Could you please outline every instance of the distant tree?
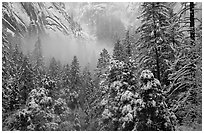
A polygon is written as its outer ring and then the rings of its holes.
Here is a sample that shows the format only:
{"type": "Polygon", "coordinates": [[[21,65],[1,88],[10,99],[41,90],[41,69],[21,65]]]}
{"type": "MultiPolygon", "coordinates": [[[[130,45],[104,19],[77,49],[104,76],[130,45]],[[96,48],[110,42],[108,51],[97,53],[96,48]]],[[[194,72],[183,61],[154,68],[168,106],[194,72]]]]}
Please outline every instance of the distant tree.
{"type": "Polygon", "coordinates": [[[114,43],[113,56],[112,56],[115,60],[124,61],[125,61],[126,57],[126,53],[125,48],[121,43],[120,40],[117,40],[115,44],[114,43]]]}
{"type": "Polygon", "coordinates": [[[35,75],[32,68],[32,64],[29,61],[28,57],[26,55],[23,60],[23,63],[20,69],[20,76],[19,80],[20,86],[21,87],[20,90],[20,94],[22,97],[23,102],[22,100],[22,102],[25,104],[28,97],[29,92],[34,88],[34,84],[33,79],[35,75]]]}
{"type": "Polygon", "coordinates": [[[123,44],[125,48],[125,50],[126,56],[127,56],[125,61],[129,61],[129,58],[132,57],[132,44],[130,35],[130,31],[128,30],[127,29],[124,40],[122,40],[123,44]]]}
{"type": "Polygon", "coordinates": [[[61,84],[57,86],[60,87],[61,87],[62,73],[62,65],[59,59],[57,62],[57,67],[58,75],[57,75],[59,83],[57,84],[61,84]]]}
{"type": "Polygon", "coordinates": [[[40,84],[40,82],[45,74],[45,67],[44,60],[42,54],[42,46],[40,37],[38,37],[36,44],[35,42],[34,50],[32,54],[32,59],[33,69],[35,72],[35,80],[36,84],[40,84]]]}
{"type": "Polygon", "coordinates": [[[97,63],[97,69],[96,72],[97,70],[96,74],[97,72],[97,77],[99,77],[105,72],[110,61],[110,56],[107,50],[104,48],[100,54],[100,56],[97,63]]]}
{"type": "MultiPolygon", "coordinates": [[[[94,89],[95,87],[94,92],[94,96],[95,96],[94,98],[96,103],[97,103],[96,101],[100,101],[102,93],[102,90],[100,90],[100,83],[103,78],[104,78],[104,74],[106,74],[108,70],[108,65],[109,67],[111,57],[110,56],[107,50],[104,48],[101,52],[97,64],[96,72],[94,76],[95,76],[94,79],[94,87],[95,85],[94,89]]],[[[94,115],[98,115],[96,114],[98,113],[94,114],[94,115]]]]}
{"type": "Polygon", "coordinates": [[[54,57],[50,60],[49,71],[48,69],[49,73],[48,71],[49,74],[47,74],[51,77],[50,78],[56,81],[58,77],[58,72],[59,72],[58,68],[59,70],[57,62],[54,57]]]}
{"type": "Polygon", "coordinates": [[[63,83],[63,87],[67,87],[70,83],[70,68],[69,64],[67,64],[63,66],[62,71],[62,77],[63,83]]]}
{"type": "Polygon", "coordinates": [[[76,56],[74,56],[71,64],[70,73],[70,90],[73,91],[79,92],[80,90],[81,81],[80,78],[80,68],[78,60],[76,56]]]}
{"type": "Polygon", "coordinates": [[[86,66],[83,71],[82,75],[81,79],[82,77],[82,83],[83,89],[82,93],[84,96],[84,102],[87,102],[85,103],[90,104],[91,100],[91,99],[93,96],[94,87],[91,73],[88,66],[86,66]]]}
{"type": "Polygon", "coordinates": [[[92,118],[94,111],[93,113],[93,108],[94,104],[93,103],[97,97],[96,92],[95,94],[96,90],[96,86],[95,88],[91,73],[88,67],[89,66],[86,66],[83,71],[82,78],[82,82],[83,80],[82,84],[83,88],[81,97],[82,97],[84,102],[83,103],[83,111],[85,112],[86,116],[86,118],[85,123],[86,127],[90,126],[90,123],[93,118],[93,116],[92,118]]]}

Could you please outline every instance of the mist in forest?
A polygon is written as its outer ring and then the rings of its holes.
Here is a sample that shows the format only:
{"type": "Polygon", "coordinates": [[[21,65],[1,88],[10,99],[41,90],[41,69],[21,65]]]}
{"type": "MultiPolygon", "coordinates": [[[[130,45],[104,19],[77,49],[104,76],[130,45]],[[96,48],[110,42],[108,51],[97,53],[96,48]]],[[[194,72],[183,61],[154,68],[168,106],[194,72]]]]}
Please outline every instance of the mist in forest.
{"type": "MultiPolygon", "coordinates": [[[[42,53],[46,64],[48,67],[50,59],[53,57],[58,61],[60,61],[63,65],[67,64],[71,64],[71,62],[74,56],[77,56],[79,62],[82,67],[89,65],[90,69],[93,70],[96,66],[97,60],[99,56],[99,54],[103,48],[107,49],[111,55],[113,47],[112,42],[104,42],[96,40],[88,40],[73,38],[64,35],[59,33],[60,34],[58,34],[53,33],[48,36],[39,37],[41,38],[42,46],[42,53]]],[[[22,50],[27,53],[30,52],[34,49],[35,42],[36,44],[37,37],[30,39],[24,39],[22,45],[23,43],[22,50]]]]}
{"type": "MultiPolygon", "coordinates": [[[[96,66],[99,55],[103,48],[107,49],[111,56],[114,44],[118,38],[122,38],[125,34],[126,31],[131,24],[132,23],[137,24],[137,23],[132,15],[133,13],[127,9],[129,3],[113,3],[109,4],[105,3],[106,8],[103,12],[98,9],[85,9],[87,3],[65,3],[67,12],[69,12],[75,21],[77,21],[81,27],[87,38],[76,38],[72,36],[67,36],[60,32],[50,31],[45,35],[40,37],[42,44],[42,50],[46,65],[49,65],[49,60],[53,57],[58,60],[63,64],[71,63],[72,59],[76,55],[79,61],[81,67],[83,67],[89,64],[91,70],[93,70],[96,66]],[[81,8],[85,10],[81,11],[81,8]]],[[[22,48],[25,53],[31,52],[34,48],[34,45],[37,40],[37,36],[33,37],[28,36],[28,37],[23,39],[22,48]]]]}
{"type": "Polygon", "coordinates": [[[2,2],[2,123],[2,130],[5,131],[148,131],[202,131],[202,2],[126,2],[122,3],[118,2],[44,2],[2,2]]]}
{"type": "MultiPolygon", "coordinates": [[[[136,17],[140,14],[140,3],[107,3],[103,2],[99,3],[90,3],[86,2],[78,3],[68,2],[70,3],[65,3],[65,7],[66,11],[71,17],[75,21],[79,24],[81,28],[83,33],[85,34],[85,38],[75,37],[72,35],[66,35],[58,31],[58,32],[50,30],[44,35],[41,35],[40,37],[42,44],[42,50],[45,62],[48,67],[49,61],[53,57],[58,60],[64,65],[68,63],[70,64],[74,56],[76,55],[78,59],[81,66],[83,67],[89,64],[91,71],[96,67],[98,57],[100,53],[103,48],[107,49],[111,56],[114,44],[118,38],[123,38],[127,30],[131,31],[135,31],[140,24],[140,20],[136,17]]],[[[34,48],[34,44],[36,43],[38,36],[33,36],[27,35],[27,37],[21,39],[22,43],[22,48],[24,53],[32,52],[34,48]]],[[[175,10],[179,9],[176,4],[175,10]]]]}

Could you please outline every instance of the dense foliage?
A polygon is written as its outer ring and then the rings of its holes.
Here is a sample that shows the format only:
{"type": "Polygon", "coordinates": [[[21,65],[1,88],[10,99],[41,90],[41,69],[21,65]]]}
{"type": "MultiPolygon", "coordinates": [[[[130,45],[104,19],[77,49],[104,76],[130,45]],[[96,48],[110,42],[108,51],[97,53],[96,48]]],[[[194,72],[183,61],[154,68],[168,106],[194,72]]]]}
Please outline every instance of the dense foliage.
{"type": "Polygon", "coordinates": [[[199,9],[199,3],[179,3],[145,2],[140,4],[141,14],[138,18],[141,22],[140,26],[135,28],[130,28],[124,33],[124,37],[118,38],[114,44],[113,51],[109,53],[104,47],[99,55],[95,70],[91,72],[89,63],[86,67],[81,67],[77,56],[74,56],[70,64],[63,64],[52,56],[47,64],[43,56],[41,35],[46,33],[46,29],[57,27],[57,29],[67,35],[74,34],[82,30],[78,23],[73,20],[66,11],[63,3],[50,3],[54,11],[47,11],[48,5],[44,3],[17,3],[15,8],[12,3],[3,3],[2,26],[2,130],[39,131],[93,131],[97,130],[102,131],[163,131],[186,130],[201,130],[202,120],[202,35],[202,23],[197,16],[201,9],[199,9]],[[24,53],[22,49],[21,40],[23,36],[27,36],[35,38],[35,44],[32,52],[24,53]],[[14,10],[18,7],[24,8],[27,17],[31,19],[28,22],[20,17],[23,17],[14,10]],[[54,14],[54,12],[63,17],[57,20],[54,14]]]}

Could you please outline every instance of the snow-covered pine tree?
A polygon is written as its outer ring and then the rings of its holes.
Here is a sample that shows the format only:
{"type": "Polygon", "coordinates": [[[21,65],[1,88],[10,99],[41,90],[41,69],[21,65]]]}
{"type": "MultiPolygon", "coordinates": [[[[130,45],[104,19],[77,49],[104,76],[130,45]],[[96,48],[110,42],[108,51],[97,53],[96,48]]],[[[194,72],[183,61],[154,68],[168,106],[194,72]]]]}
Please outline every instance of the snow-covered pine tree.
{"type": "Polygon", "coordinates": [[[140,37],[137,43],[137,49],[139,53],[139,64],[140,68],[144,68],[151,69],[154,74],[155,74],[157,78],[161,83],[163,85],[168,85],[169,83],[165,75],[166,75],[165,70],[169,68],[168,67],[167,62],[173,59],[174,59],[174,51],[170,45],[167,36],[167,26],[169,26],[170,14],[170,8],[168,7],[168,3],[156,2],[145,2],[141,5],[142,11],[142,13],[140,17],[142,25],[137,29],[137,33],[139,33],[140,37]]]}
{"type": "Polygon", "coordinates": [[[108,74],[104,75],[105,79],[101,81],[100,86],[103,93],[102,98],[103,98],[101,102],[100,102],[101,118],[102,124],[100,124],[100,130],[133,130],[136,116],[137,103],[139,102],[139,95],[137,92],[138,86],[137,88],[136,78],[134,73],[135,67],[137,65],[135,65],[133,60],[131,60],[127,63],[121,62],[117,60],[112,60],[109,67],[108,74]]]}
{"type": "Polygon", "coordinates": [[[105,70],[108,65],[110,60],[110,56],[107,50],[104,48],[100,54],[100,56],[97,63],[98,74],[101,75],[103,72],[104,74],[104,68],[105,70]]]}
{"type": "Polygon", "coordinates": [[[141,73],[140,80],[141,84],[140,87],[139,96],[141,101],[139,107],[137,110],[135,124],[135,129],[133,130],[158,131],[170,131],[175,130],[176,118],[176,117],[172,111],[170,110],[165,102],[165,98],[162,90],[160,82],[156,79],[151,71],[147,70],[143,70],[141,73]]]}
{"type": "Polygon", "coordinates": [[[132,57],[132,43],[131,39],[132,39],[130,35],[130,31],[128,30],[127,29],[125,36],[125,37],[122,41],[123,44],[125,49],[126,59],[125,61],[129,61],[130,57],[132,57]]]}
{"type": "Polygon", "coordinates": [[[94,76],[96,76],[95,78],[96,86],[99,82],[102,74],[103,75],[107,70],[107,66],[109,65],[110,61],[110,56],[107,50],[105,48],[101,51],[100,56],[97,63],[96,75],[94,76]]]}
{"type": "Polygon", "coordinates": [[[6,30],[3,25],[2,30],[2,104],[3,120],[5,115],[5,114],[8,110],[9,112],[9,91],[11,91],[10,88],[7,87],[8,84],[7,83],[8,80],[11,76],[9,72],[11,68],[10,63],[10,56],[11,56],[9,51],[10,51],[11,48],[9,47],[8,42],[9,44],[8,40],[8,36],[6,30]]]}
{"type": "Polygon", "coordinates": [[[58,75],[58,65],[56,60],[53,56],[50,61],[49,70],[48,69],[48,74],[52,80],[53,80],[57,81],[58,75]]]}
{"type": "MultiPolygon", "coordinates": [[[[20,44],[10,44],[10,46],[9,46],[11,51],[8,52],[10,52],[8,56],[11,59],[7,60],[7,74],[8,78],[5,82],[7,83],[3,85],[3,86],[5,90],[2,90],[6,93],[5,94],[6,97],[2,96],[7,99],[7,103],[8,102],[6,106],[9,106],[7,112],[15,110],[13,109],[18,109],[21,105],[21,99],[22,97],[20,93],[21,89],[21,85],[19,81],[21,77],[21,71],[20,71],[23,61],[23,55],[20,48],[20,44]]],[[[16,38],[12,38],[15,40],[16,40],[16,38]]]]}
{"type": "Polygon", "coordinates": [[[140,78],[141,82],[141,86],[139,88],[136,78],[135,69],[136,71],[135,65],[136,67],[135,61],[131,60],[126,63],[113,60],[108,68],[110,68],[106,76],[105,80],[101,81],[100,86],[104,93],[103,98],[100,104],[100,110],[102,110],[101,124],[99,124],[100,130],[175,130],[175,125],[176,118],[174,114],[167,106],[165,102],[165,98],[161,88],[161,84],[158,80],[154,78],[154,76],[152,72],[148,70],[144,70],[141,74],[140,78]]]}
{"type": "Polygon", "coordinates": [[[45,74],[45,67],[44,60],[42,54],[42,46],[40,37],[38,37],[36,42],[34,48],[32,55],[32,59],[33,69],[35,73],[36,77],[35,75],[35,82],[36,88],[40,83],[40,82],[44,76],[45,74]]]}
{"type": "Polygon", "coordinates": [[[124,45],[123,45],[119,39],[118,39],[114,45],[113,54],[112,56],[115,60],[124,61],[126,60],[126,53],[124,45]]]}
{"type": "Polygon", "coordinates": [[[69,78],[70,76],[70,68],[69,64],[67,64],[63,66],[62,70],[62,74],[63,86],[61,87],[65,87],[65,88],[69,86],[70,82],[69,78]]]}
{"type": "Polygon", "coordinates": [[[90,117],[94,119],[91,119],[89,126],[90,129],[88,130],[97,130],[98,128],[98,124],[96,118],[98,118],[101,113],[100,106],[99,108],[98,104],[102,99],[103,92],[102,91],[100,85],[101,80],[105,79],[104,78],[104,74],[106,74],[108,70],[108,66],[110,65],[110,58],[111,58],[107,50],[104,48],[101,52],[97,63],[97,67],[94,76],[93,81],[94,85],[92,97],[91,102],[91,115],[90,117]]]}
{"type": "Polygon", "coordinates": [[[62,86],[62,75],[63,73],[62,69],[62,65],[59,59],[57,62],[57,73],[58,71],[57,78],[57,88],[61,88],[62,86]]]}
{"type": "Polygon", "coordinates": [[[25,104],[28,97],[28,95],[33,88],[34,88],[34,84],[33,79],[35,75],[33,69],[32,70],[32,65],[29,61],[28,57],[26,56],[24,56],[22,65],[20,69],[20,76],[19,80],[20,86],[20,94],[22,98],[22,103],[25,104]]]}
{"type": "Polygon", "coordinates": [[[70,67],[70,75],[69,79],[70,83],[69,88],[67,94],[69,95],[68,98],[69,98],[68,103],[69,101],[68,105],[71,109],[75,109],[75,108],[79,107],[79,94],[83,91],[80,89],[83,89],[81,85],[82,85],[81,81],[80,68],[78,60],[76,56],[74,56],[70,67]]]}
{"type": "Polygon", "coordinates": [[[23,107],[18,110],[17,110],[10,115],[6,120],[8,124],[5,127],[11,130],[19,130],[23,131],[28,130],[47,130],[49,125],[53,118],[53,114],[52,116],[53,111],[51,110],[52,104],[52,98],[50,97],[48,97],[48,90],[47,90],[44,88],[36,88],[38,89],[33,89],[29,94],[26,104],[27,105],[23,107]],[[39,122],[40,120],[40,124],[39,122]]]}
{"type": "Polygon", "coordinates": [[[94,87],[91,73],[88,66],[86,66],[83,71],[82,76],[83,77],[81,77],[83,81],[82,82],[83,89],[82,91],[82,95],[84,99],[84,101],[83,99],[84,103],[88,104],[89,107],[91,105],[89,105],[91,101],[91,100],[93,97],[93,95],[94,87]]]}
{"type": "Polygon", "coordinates": [[[199,26],[201,21],[197,18],[198,21],[192,22],[194,21],[193,17],[197,15],[193,10],[198,10],[199,4],[197,3],[181,3],[182,7],[177,14],[172,15],[174,19],[172,19],[171,25],[177,25],[177,30],[175,30],[173,35],[180,35],[180,39],[177,39],[179,43],[176,47],[176,59],[170,63],[170,68],[168,71],[172,72],[168,75],[168,79],[172,82],[168,88],[166,93],[169,106],[173,106],[172,107],[175,112],[179,120],[177,123],[192,127],[191,123],[194,123],[193,127],[198,126],[201,122],[201,101],[199,100],[201,97],[201,89],[199,84],[197,83],[196,78],[199,77],[197,71],[201,68],[199,64],[201,55],[199,49],[201,48],[199,36],[199,26]],[[193,108],[196,106],[196,109],[193,108]],[[196,72],[198,75],[196,76],[196,72]]]}
{"type": "Polygon", "coordinates": [[[95,86],[94,85],[94,84],[91,73],[88,66],[86,66],[83,71],[82,79],[83,79],[82,85],[83,87],[83,92],[81,96],[83,96],[83,100],[84,102],[82,107],[83,107],[82,109],[86,115],[85,120],[86,129],[90,127],[91,126],[91,122],[93,119],[94,112],[93,107],[96,105],[94,104],[93,104],[96,99],[98,99],[98,95],[95,94],[97,94],[96,92],[97,90],[95,86]]]}
{"type": "Polygon", "coordinates": [[[70,87],[71,91],[74,91],[79,92],[81,82],[80,81],[80,71],[79,60],[78,62],[77,56],[74,56],[71,64],[70,73],[70,83],[71,83],[70,87]]]}

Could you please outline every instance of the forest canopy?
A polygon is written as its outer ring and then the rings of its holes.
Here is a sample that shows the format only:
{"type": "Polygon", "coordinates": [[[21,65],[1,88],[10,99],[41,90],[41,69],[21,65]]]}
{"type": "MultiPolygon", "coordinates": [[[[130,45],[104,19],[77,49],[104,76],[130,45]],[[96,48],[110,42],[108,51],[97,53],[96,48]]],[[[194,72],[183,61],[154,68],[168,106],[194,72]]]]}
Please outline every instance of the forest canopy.
{"type": "Polygon", "coordinates": [[[5,131],[184,131],[188,130],[193,131],[202,131],[202,3],[194,2],[157,2],[123,3],[72,3],[54,2],[50,3],[44,2],[2,2],[2,130],[5,131]],[[57,40],[52,41],[53,33],[57,40]]]}

